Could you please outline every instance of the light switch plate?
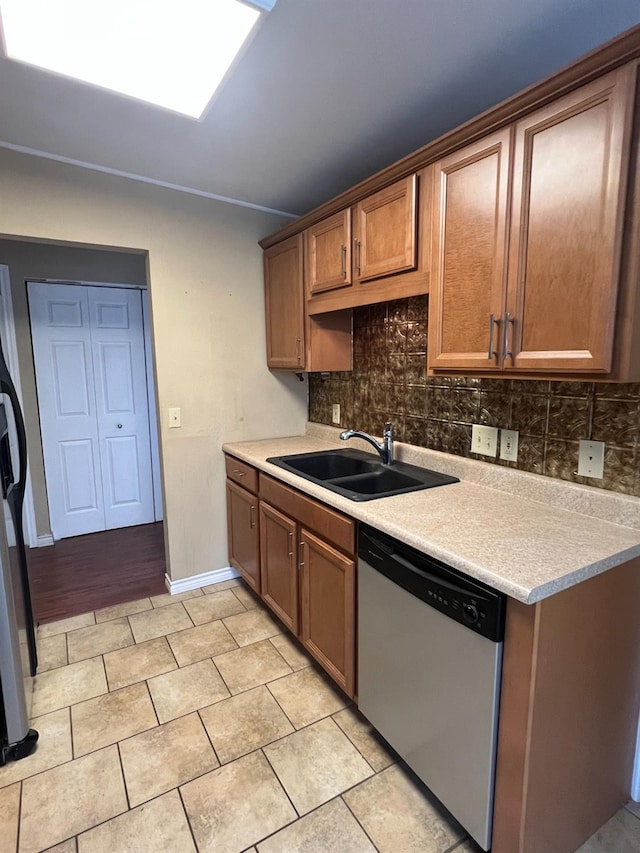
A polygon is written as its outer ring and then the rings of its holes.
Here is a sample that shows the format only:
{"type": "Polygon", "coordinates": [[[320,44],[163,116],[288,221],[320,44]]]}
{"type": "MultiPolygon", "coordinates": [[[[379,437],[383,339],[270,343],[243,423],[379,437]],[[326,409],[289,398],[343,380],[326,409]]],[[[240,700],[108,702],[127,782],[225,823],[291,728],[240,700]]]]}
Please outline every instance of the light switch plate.
{"type": "Polygon", "coordinates": [[[178,407],[169,407],[169,428],[177,428],[181,427],[181,409],[178,407]]]}
{"type": "Polygon", "coordinates": [[[588,477],[602,479],[604,470],[604,456],[605,444],[604,442],[588,440],[580,440],[579,447],[578,475],[588,477]]]}
{"type": "Polygon", "coordinates": [[[340,404],[334,403],[332,406],[332,423],[338,425],[336,424],[340,424],[340,404]]]}
{"type": "Polygon", "coordinates": [[[517,461],[518,453],[519,434],[517,430],[502,429],[500,435],[500,459],[513,462],[517,461]]]}
{"type": "Polygon", "coordinates": [[[475,424],[472,424],[472,436],[471,451],[475,453],[493,457],[497,456],[498,436],[498,429],[493,427],[475,424]]]}

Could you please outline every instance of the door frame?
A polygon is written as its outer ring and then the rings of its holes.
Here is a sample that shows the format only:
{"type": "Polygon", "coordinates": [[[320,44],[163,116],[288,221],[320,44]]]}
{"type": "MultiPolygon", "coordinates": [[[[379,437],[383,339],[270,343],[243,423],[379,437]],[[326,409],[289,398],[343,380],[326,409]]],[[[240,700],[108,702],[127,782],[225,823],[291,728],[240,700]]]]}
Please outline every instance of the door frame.
{"type": "MultiPolygon", "coordinates": [[[[0,333],[4,346],[5,359],[15,387],[21,408],[24,410],[19,368],[19,363],[16,339],[9,265],[0,264],[0,301],[2,308],[2,316],[0,320],[0,333]]],[[[25,487],[23,514],[25,542],[30,547],[36,547],[52,545],[54,540],[51,534],[38,537],[36,525],[34,503],[30,471],[30,465],[28,459],[25,487]]]]}
{"type": "MultiPolygon", "coordinates": [[[[72,285],[88,287],[101,287],[141,291],[144,347],[147,383],[147,402],[149,413],[149,437],[151,461],[154,511],[154,521],[163,521],[163,488],[161,472],[158,427],[158,410],[154,372],[155,354],[152,343],[151,332],[151,318],[148,297],[148,285],[122,284],[111,282],[102,282],[41,278],[29,278],[26,282],[42,283],[52,285],[72,285]]],[[[32,547],[51,545],[55,543],[52,535],[36,537],[35,510],[30,480],[25,495],[25,512],[32,515],[33,535],[28,544],[32,547]]],[[[10,319],[11,335],[15,345],[15,332],[13,312],[11,310],[10,319]]],[[[8,268],[7,268],[7,280],[9,283],[8,268]]],[[[47,508],[49,513],[49,505],[47,499],[47,508]]]]}

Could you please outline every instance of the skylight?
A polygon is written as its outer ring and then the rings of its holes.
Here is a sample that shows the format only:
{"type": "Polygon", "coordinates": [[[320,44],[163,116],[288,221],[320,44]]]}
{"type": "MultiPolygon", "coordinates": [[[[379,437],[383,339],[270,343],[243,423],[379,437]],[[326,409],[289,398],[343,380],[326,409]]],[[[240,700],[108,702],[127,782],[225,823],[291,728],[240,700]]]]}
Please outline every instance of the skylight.
{"type": "Polygon", "coordinates": [[[259,19],[275,5],[275,0],[123,0],[0,0],[0,9],[7,57],[93,84],[196,118],[200,117],[259,19]]]}

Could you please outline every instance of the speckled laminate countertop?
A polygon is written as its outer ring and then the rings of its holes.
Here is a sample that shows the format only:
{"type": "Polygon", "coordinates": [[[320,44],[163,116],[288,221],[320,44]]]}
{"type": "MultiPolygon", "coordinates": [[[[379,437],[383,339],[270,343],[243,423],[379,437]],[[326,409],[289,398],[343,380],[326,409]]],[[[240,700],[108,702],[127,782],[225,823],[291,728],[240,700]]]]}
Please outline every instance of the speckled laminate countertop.
{"type": "MultiPolygon", "coordinates": [[[[265,461],[269,457],[347,446],[337,439],[338,430],[310,427],[308,435],[224,444],[223,450],[313,497],[412,546],[525,603],[536,602],[640,555],[640,499],[608,494],[588,487],[563,484],[546,478],[405,445],[397,445],[396,458],[460,476],[462,482],[438,488],[364,502],[354,502],[265,461]],[[624,525],[603,520],[602,516],[624,518],[624,525]],[[491,487],[481,481],[489,479],[491,487]]],[[[352,441],[348,445],[369,450],[367,443],[352,441]]]]}

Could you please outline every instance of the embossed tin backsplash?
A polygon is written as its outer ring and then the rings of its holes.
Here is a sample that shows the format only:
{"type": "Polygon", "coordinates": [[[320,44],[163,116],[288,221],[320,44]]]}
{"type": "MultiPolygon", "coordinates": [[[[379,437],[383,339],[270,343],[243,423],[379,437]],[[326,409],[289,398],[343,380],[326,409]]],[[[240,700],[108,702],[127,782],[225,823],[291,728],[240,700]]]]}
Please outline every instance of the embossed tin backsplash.
{"type": "Polygon", "coordinates": [[[341,426],[381,435],[384,421],[391,420],[397,440],[549,476],[640,496],[640,383],[626,384],[526,380],[426,377],[426,359],[428,298],[423,296],[354,309],[354,372],[309,375],[309,420],[331,425],[332,403],[341,404],[341,426]],[[518,462],[514,464],[474,454],[470,451],[472,423],[519,430],[518,462]],[[578,440],[589,438],[606,442],[604,480],[577,477],[578,440]]]}

